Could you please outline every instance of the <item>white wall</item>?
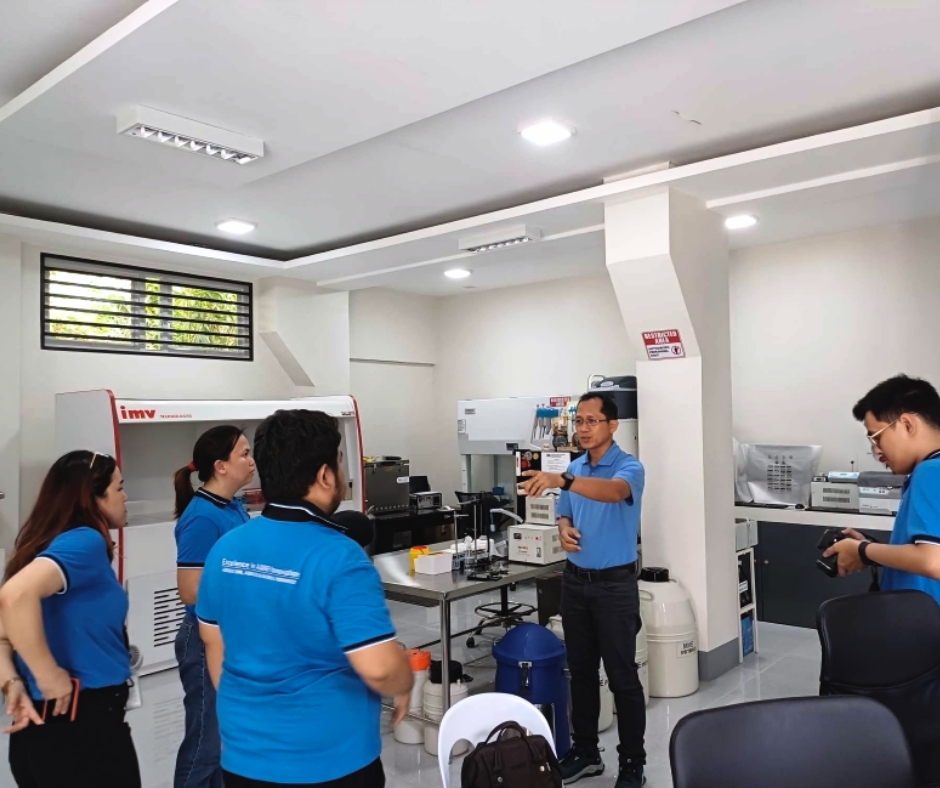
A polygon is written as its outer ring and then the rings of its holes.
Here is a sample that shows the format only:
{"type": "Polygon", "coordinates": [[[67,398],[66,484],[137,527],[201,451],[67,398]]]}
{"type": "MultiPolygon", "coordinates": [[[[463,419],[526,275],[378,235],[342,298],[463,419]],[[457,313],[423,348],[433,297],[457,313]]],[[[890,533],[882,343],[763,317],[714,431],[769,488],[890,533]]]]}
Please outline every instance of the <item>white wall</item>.
{"type": "MultiPolygon", "coordinates": [[[[59,392],[106,388],[112,390],[117,396],[133,398],[197,398],[272,399],[294,396],[294,386],[263,342],[255,337],[255,360],[250,362],[41,350],[40,344],[40,249],[30,246],[23,246],[21,299],[22,315],[22,357],[20,431],[21,458],[20,514],[25,515],[33,503],[44,475],[54,458],[54,396],[59,392]]],[[[0,306],[4,309],[8,301],[6,289],[2,288],[3,302],[0,306]]],[[[4,535],[4,547],[10,547],[9,535],[4,535]]]]}
{"type": "Polygon", "coordinates": [[[21,320],[19,299],[21,270],[21,247],[19,241],[7,236],[0,236],[0,335],[3,339],[3,349],[0,353],[0,440],[0,491],[6,495],[0,503],[0,549],[10,549],[19,527],[20,441],[20,369],[21,361],[20,344],[21,320]]]}
{"type": "Polygon", "coordinates": [[[441,299],[437,316],[438,364],[435,370],[435,468],[441,481],[437,486],[446,493],[459,489],[460,469],[456,436],[457,400],[506,396],[571,395],[583,394],[589,374],[611,375],[634,374],[635,362],[609,277],[605,274],[467,294],[441,299]]]}
{"type": "Polygon", "coordinates": [[[256,299],[260,335],[271,354],[303,396],[323,396],[349,394],[350,389],[350,332],[349,293],[323,290],[308,282],[280,277],[270,277],[260,282],[256,299]]]}
{"type": "Polygon", "coordinates": [[[381,288],[364,289],[350,293],[350,357],[363,361],[377,360],[402,363],[433,364],[437,361],[437,344],[435,330],[435,319],[438,299],[381,288]]]}
{"type": "Polygon", "coordinates": [[[436,327],[437,299],[380,288],[374,288],[350,293],[350,363],[351,392],[358,402],[362,424],[364,449],[367,456],[398,455],[410,460],[412,474],[427,475],[433,489],[439,476],[434,466],[436,435],[433,424],[435,365],[437,357],[436,327]]]}
{"type": "Polygon", "coordinates": [[[847,470],[855,460],[856,468],[876,470],[864,432],[851,416],[852,405],[876,383],[899,372],[923,377],[940,386],[940,240],[940,219],[936,218],[737,251],[733,254],[730,280],[734,419],[734,435],[743,442],[816,443],[823,445],[822,470],[847,470]]]}

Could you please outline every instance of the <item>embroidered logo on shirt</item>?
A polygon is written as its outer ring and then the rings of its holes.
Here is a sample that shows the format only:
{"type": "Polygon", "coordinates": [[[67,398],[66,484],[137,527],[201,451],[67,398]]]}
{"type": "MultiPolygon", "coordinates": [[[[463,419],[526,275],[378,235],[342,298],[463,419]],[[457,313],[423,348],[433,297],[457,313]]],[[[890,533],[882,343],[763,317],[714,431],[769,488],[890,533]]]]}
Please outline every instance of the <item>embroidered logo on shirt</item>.
{"type": "Polygon", "coordinates": [[[222,573],[238,575],[271,581],[296,585],[302,574],[295,570],[275,568],[269,565],[227,559],[222,558],[222,573]]]}

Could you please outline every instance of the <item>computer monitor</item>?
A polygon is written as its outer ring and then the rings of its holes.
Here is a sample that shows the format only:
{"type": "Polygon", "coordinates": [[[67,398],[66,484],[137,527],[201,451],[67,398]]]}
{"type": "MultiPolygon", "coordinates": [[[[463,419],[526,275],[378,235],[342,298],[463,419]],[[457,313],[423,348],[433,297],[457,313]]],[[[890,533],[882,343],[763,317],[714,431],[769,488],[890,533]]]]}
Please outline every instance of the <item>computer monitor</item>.
{"type": "Polygon", "coordinates": [[[427,492],[431,492],[431,488],[427,476],[421,476],[411,475],[409,478],[409,493],[412,494],[427,492]]]}

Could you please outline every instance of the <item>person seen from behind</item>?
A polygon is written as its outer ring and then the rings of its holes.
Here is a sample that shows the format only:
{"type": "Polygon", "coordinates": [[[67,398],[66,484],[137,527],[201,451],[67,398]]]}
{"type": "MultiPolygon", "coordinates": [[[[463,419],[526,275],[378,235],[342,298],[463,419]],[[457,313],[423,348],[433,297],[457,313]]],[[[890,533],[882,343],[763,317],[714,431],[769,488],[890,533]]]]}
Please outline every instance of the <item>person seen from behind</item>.
{"type": "Polygon", "coordinates": [[[361,546],[346,534],[346,526],[332,518],[347,492],[337,419],[318,411],[278,411],[260,425],[255,436],[255,456],[266,505],[261,516],[223,536],[210,551],[202,575],[196,608],[211,678],[217,689],[225,788],[381,788],[385,785],[380,736],[381,696],[396,697],[396,721],[407,712],[413,676],[405,654],[397,642],[378,574],[361,546]]]}

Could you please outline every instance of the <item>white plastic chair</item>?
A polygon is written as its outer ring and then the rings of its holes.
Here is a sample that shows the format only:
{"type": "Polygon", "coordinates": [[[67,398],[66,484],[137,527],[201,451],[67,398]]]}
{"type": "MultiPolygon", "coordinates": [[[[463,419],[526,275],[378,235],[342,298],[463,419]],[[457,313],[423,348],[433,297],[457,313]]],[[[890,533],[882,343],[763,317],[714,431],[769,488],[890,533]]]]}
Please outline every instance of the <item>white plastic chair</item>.
{"type": "Polygon", "coordinates": [[[438,751],[439,764],[444,788],[451,788],[450,771],[451,752],[456,743],[464,739],[474,746],[483,741],[500,723],[512,721],[516,722],[531,733],[543,736],[555,752],[553,735],[546,719],[536,707],[522,698],[511,694],[492,692],[471,696],[450,708],[441,721],[439,734],[438,751]]]}

